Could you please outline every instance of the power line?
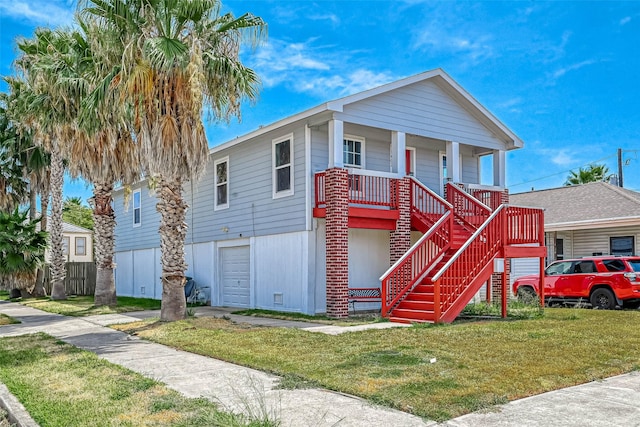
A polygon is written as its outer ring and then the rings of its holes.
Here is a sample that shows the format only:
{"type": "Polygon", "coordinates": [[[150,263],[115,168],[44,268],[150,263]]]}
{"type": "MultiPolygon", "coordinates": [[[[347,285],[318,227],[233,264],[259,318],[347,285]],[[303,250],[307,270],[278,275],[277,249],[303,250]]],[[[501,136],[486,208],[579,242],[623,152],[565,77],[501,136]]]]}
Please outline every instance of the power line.
{"type": "MultiPolygon", "coordinates": [[[[510,187],[514,187],[527,184],[538,181],[557,176],[563,174],[567,174],[577,168],[574,168],[549,175],[537,178],[527,181],[516,184],[511,184],[510,187]]],[[[588,162],[578,167],[579,168],[585,167],[595,163],[609,159],[617,156],[617,154],[613,154],[600,159],[588,162]]],[[[624,150],[625,152],[630,151],[636,152],[639,150],[624,150]]]]}

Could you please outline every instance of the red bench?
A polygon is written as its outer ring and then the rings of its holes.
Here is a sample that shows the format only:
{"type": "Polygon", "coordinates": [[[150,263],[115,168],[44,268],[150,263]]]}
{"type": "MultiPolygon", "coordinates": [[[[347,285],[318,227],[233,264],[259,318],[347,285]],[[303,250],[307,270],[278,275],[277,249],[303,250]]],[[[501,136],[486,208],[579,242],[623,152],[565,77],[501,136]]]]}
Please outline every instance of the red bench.
{"type": "Polygon", "coordinates": [[[353,311],[355,312],[355,302],[381,302],[381,293],[380,288],[348,288],[348,300],[349,304],[353,307],[353,311]]]}

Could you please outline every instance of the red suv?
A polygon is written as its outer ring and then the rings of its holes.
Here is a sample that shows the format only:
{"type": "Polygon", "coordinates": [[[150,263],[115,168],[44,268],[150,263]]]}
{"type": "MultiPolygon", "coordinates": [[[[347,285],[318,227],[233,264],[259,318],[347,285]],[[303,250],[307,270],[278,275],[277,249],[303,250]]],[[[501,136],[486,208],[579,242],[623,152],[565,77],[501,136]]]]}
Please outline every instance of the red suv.
{"type": "MultiPolygon", "coordinates": [[[[640,308],[640,256],[606,256],[557,261],[551,264],[545,269],[544,286],[545,300],[546,304],[559,303],[571,303],[590,302],[593,308],[606,309],[613,309],[617,306],[628,308],[640,308]]],[[[530,300],[538,296],[539,278],[538,274],[519,277],[513,284],[513,292],[522,300],[530,300]]]]}

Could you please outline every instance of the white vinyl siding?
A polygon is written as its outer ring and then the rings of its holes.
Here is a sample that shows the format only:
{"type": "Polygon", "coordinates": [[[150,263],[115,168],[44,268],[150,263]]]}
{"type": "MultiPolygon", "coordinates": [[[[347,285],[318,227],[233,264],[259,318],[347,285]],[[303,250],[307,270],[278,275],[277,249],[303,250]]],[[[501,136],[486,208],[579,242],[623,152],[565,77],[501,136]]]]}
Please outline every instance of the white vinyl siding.
{"type": "MultiPolygon", "coordinates": [[[[640,225],[631,227],[617,227],[596,229],[584,230],[576,230],[572,231],[572,256],[575,258],[587,256],[592,256],[593,253],[601,253],[605,255],[610,254],[611,250],[610,243],[610,237],[634,237],[634,254],[639,254],[640,225]]],[[[565,239],[565,251],[567,251],[567,242],[565,239]]],[[[565,258],[568,258],[565,253],[565,258]]]]}
{"type": "Polygon", "coordinates": [[[294,194],[293,145],[293,134],[289,135],[273,140],[273,150],[272,154],[273,162],[273,198],[289,196],[294,194]]]}
{"type": "Polygon", "coordinates": [[[493,149],[505,149],[504,142],[499,139],[477,119],[458,103],[433,81],[423,81],[344,106],[344,113],[336,114],[336,118],[342,120],[346,123],[356,123],[367,126],[404,132],[408,134],[417,135],[442,140],[451,140],[470,145],[493,149]]]}
{"type": "Polygon", "coordinates": [[[227,209],[229,206],[229,156],[214,162],[214,177],[215,181],[214,208],[216,210],[227,209]]]}

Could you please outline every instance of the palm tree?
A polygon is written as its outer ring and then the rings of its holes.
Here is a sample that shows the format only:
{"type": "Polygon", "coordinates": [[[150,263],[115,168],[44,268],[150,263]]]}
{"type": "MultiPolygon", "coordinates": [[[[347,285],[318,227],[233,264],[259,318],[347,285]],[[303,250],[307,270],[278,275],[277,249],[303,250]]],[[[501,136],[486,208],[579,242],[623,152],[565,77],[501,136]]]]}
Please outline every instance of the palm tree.
{"type": "Polygon", "coordinates": [[[0,288],[27,290],[35,280],[36,270],[43,265],[46,245],[46,232],[36,230],[39,219],[29,220],[26,212],[21,213],[16,207],[13,213],[4,212],[0,211],[0,288]]]}
{"type": "Polygon", "coordinates": [[[80,5],[81,15],[97,17],[103,25],[120,35],[121,60],[114,70],[112,82],[108,87],[118,91],[120,97],[132,109],[135,134],[140,147],[140,157],[144,171],[150,181],[156,183],[157,209],[161,215],[160,227],[163,294],[161,320],[177,320],[186,317],[186,303],[183,290],[186,266],[184,252],[186,204],[182,192],[183,184],[201,175],[204,170],[208,155],[208,145],[202,121],[203,107],[206,102],[217,119],[228,120],[232,115],[240,116],[241,102],[245,99],[254,100],[258,93],[259,80],[254,71],[244,66],[238,57],[243,40],[258,41],[267,25],[261,19],[248,13],[236,19],[232,14],[220,15],[221,3],[217,0],[84,0],[80,5]]]}
{"type": "Polygon", "coordinates": [[[23,125],[32,130],[36,142],[42,146],[50,155],[51,217],[51,265],[52,299],[66,299],[63,281],[65,276],[65,261],[62,238],[62,192],[64,173],[64,162],[63,151],[73,139],[77,132],[76,120],[79,108],[79,100],[85,90],[77,76],[74,62],[79,58],[69,53],[76,41],[74,32],[39,28],[32,39],[25,39],[18,42],[19,56],[16,63],[23,76],[24,89],[15,112],[23,125]]]}
{"type": "MultiPolygon", "coordinates": [[[[19,124],[15,122],[12,112],[16,111],[16,103],[20,101],[21,91],[23,85],[21,80],[8,77],[3,78],[10,88],[9,94],[2,94],[2,129],[3,152],[5,156],[11,156],[19,165],[22,177],[28,182],[29,208],[29,217],[32,221],[38,218],[37,201],[38,193],[40,196],[41,212],[46,212],[48,208],[49,190],[49,159],[43,148],[35,145],[31,133],[20,128],[19,124]]],[[[44,269],[38,269],[35,285],[30,293],[37,297],[46,295],[43,284],[44,269]]],[[[47,215],[41,216],[40,226],[42,231],[46,231],[47,223],[47,215]]],[[[20,187],[14,183],[10,186],[16,194],[20,187]]]]}
{"type": "Polygon", "coordinates": [[[581,166],[577,172],[571,171],[564,185],[569,186],[583,184],[591,182],[597,182],[608,181],[612,175],[610,174],[607,166],[600,164],[592,164],[584,169],[581,166]]]}
{"type": "Polygon", "coordinates": [[[24,177],[24,165],[19,155],[23,150],[27,139],[20,135],[16,128],[12,124],[8,115],[6,105],[7,94],[2,94],[2,102],[0,105],[0,210],[10,211],[20,204],[26,201],[28,193],[28,182],[24,177]]]}
{"type": "Polygon", "coordinates": [[[140,179],[140,165],[137,146],[133,138],[128,118],[129,110],[121,107],[116,92],[106,90],[104,85],[110,83],[112,69],[118,66],[120,58],[114,48],[114,42],[117,38],[110,28],[98,27],[94,19],[79,20],[82,31],[82,37],[78,36],[78,46],[82,51],[84,62],[82,77],[90,91],[83,100],[80,115],[80,124],[81,130],[71,145],[68,153],[70,173],[74,176],[81,176],[93,184],[93,196],[90,201],[93,211],[95,250],[97,277],[94,298],[95,305],[117,305],[117,299],[114,276],[114,244],[115,216],[112,206],[112,193],[115,182],[128,185],[140,179]]]}

